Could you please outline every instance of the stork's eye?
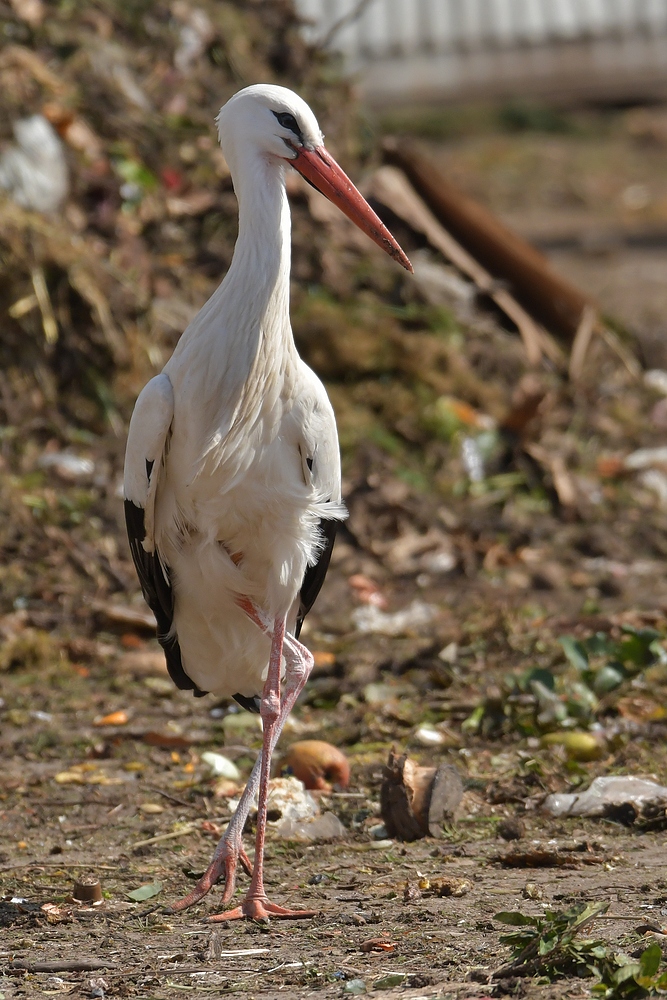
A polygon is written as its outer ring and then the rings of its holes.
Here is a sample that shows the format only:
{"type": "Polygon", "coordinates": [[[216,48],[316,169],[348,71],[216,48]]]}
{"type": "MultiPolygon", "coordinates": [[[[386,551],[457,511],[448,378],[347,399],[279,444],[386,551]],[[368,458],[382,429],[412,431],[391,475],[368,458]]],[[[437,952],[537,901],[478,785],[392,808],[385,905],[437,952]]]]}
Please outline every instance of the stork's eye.
{"type": "Polygon", "coordinates": [[[290,113],[281,113],[273,111],[274,115],[281,126],[293,132],[298,139],[302,141],[302,134],[297,121],[294,115],[290,113]]]}

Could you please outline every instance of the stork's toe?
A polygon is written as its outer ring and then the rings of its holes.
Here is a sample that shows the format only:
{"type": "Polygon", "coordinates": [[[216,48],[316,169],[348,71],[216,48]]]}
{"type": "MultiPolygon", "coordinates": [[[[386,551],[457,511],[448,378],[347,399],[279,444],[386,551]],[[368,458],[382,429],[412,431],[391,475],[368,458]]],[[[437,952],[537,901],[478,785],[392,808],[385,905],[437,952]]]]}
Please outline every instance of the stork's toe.
{"type": "Polygon", "coordinates": [[[293,910],[273,903],[265,896],[260,897],[246,896],[242,903],[237,907],[219,914],[209,916],[206,922],[225,922],[245,918],[264,923],[272,918],[287,919],[303,919],[315,917],[318,911],[310,910],[293,910]]]}

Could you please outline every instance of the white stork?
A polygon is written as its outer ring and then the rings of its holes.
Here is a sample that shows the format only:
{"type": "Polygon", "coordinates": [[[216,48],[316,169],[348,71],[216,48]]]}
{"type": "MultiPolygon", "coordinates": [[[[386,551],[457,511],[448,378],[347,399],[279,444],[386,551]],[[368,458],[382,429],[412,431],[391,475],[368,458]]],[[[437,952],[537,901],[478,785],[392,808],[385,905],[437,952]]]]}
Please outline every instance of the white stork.
{"type": "Polygon", "coordinates": [[[242,905],[210,919],[312,916],[312,912],[289,910],[269,902],[263,886],[263,853],[271,756],[286,718],[312,669],[312,655],[298,640],[301,625],[320,589],[328,566],[337,523],[347,515],[342,503],[339,452],[334,414],[323,385],[297,354],[290,324],[290,214],[285,187],[285,166],[291,165],[409,271],[408,258],[326,149],[316,118],[306,103],[288,88],[257,84],[241,90],[224,105],[217,118],[220,143],[230,169],[239,205],[239,233],[231,265],[222,283],[186,329],[166,366],[141,391],[130,424],[124,475],[125,509],[131,550],[145,598],[153,610],[171,676],[179,688],[237,698],[244,707],[259,709],[263,723],[263,748],[239,804],[207,870],[193,891],[171,908],[178,911],[200,900],[224,873],[224,906],[234,894],[237,861],[253,877],[242,905]],[[242,847],[242,829],[259,784],[259,795],[254,868],[242,847]]]}

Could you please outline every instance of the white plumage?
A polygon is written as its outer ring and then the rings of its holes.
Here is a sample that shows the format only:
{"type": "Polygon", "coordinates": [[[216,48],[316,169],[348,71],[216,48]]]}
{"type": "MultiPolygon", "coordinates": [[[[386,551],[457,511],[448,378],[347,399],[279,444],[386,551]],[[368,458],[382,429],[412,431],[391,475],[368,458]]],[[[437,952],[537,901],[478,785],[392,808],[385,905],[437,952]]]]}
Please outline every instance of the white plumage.
{"type": "MultiPolygon", "coordinates": [[[[218,117],[219,134],[239,202],[239,234],[231,266],[222,283],[183,334],[164,371],[149,382],[139,396],[130,426],[125,467],[125,498],[130,543],[144,593],[155,612],[170,671],[179,686],[226,696],[254,697],[263,692],[262,713],[265,718],[262,787],[268,779],[268,760],[285,717],[304,682],[313,660],[298,641],[298,618],[307,612],[321,586],[333,542],[332,523],[344,518],[338,444],[334,415],[323,385],[296,353],[289,317],[290,218],[283,173],[290,162],[351,216],[377,242],[408,266],[407,258],[326,151],[317,121],[304,101],[286,89],[262,84],[244,89],[224,106],[218,117]],[[287,668],[286,690],[280,702],[280,678],[287,668]],[[275,676],[267,679],[270,657],[275,676]],[[281,639],[284,626],[293,636],[281,639]]],[[[240,835],[228,833],[222,852],[228,854],[230,843],[241,858],[240,835]]],[[[270,907],[262,889],[252,897],[270,907]]]]}

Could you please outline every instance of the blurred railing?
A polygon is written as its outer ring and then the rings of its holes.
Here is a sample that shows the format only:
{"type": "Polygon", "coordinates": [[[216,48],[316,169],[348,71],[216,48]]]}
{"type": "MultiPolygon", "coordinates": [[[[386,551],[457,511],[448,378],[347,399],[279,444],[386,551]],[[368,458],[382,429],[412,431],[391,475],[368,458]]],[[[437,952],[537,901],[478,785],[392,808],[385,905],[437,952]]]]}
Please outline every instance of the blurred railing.
{"type": "Polygon", "coordinates": [[[349,69],[359,76],[362,87],[370,97],[380,101],[399,97],[453,95],[462,90],[492,91],[498,85],[501,91],[530,90],[534,80],[539,91],[562,90],[616,91],[639,86],[667,89],[667,0],[297,0],[309,36],[341,52],[349,69]]]}

